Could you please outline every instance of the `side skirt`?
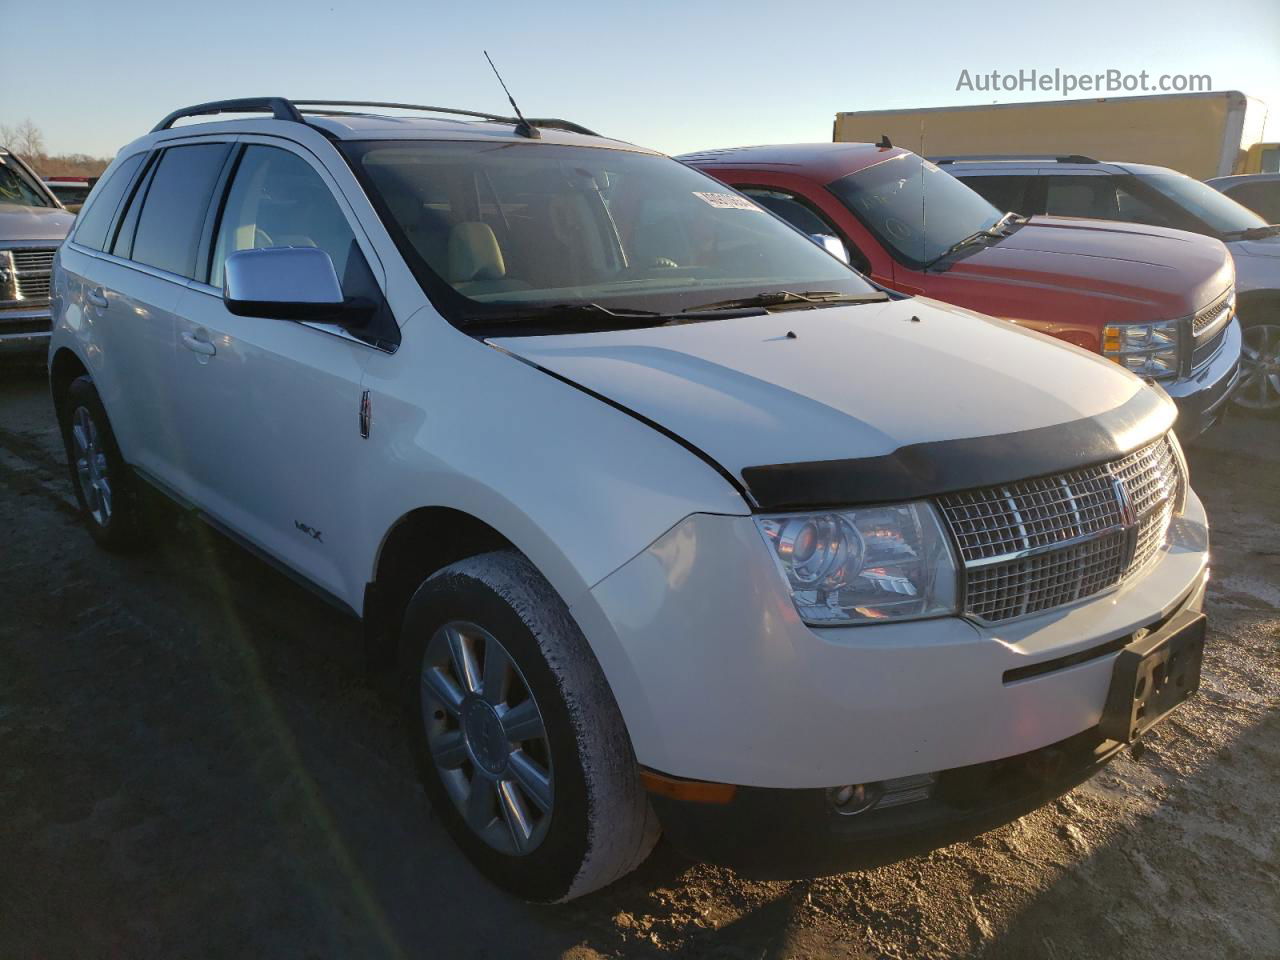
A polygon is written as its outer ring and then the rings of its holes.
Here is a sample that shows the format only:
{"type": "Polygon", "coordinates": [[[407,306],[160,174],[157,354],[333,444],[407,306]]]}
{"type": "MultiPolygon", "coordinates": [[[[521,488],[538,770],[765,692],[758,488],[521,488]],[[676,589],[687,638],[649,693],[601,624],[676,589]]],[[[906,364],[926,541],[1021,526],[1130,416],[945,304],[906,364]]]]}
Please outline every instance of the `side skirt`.
{"type": "Polygon", "coordinates": [[[200,508],[167,484],[140,468],[131,466],[135,475],[164,497],[214,530],[346,616],[358,621],[362,620],[361,614],[340,598],[264,550],[200,508]]]}

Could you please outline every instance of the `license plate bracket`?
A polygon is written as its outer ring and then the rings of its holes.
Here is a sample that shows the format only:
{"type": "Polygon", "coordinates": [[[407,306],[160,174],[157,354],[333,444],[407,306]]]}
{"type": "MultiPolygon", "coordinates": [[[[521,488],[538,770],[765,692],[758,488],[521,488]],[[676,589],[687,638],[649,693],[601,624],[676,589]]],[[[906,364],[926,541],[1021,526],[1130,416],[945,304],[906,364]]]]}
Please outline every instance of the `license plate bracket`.
{"type": "Polygon", "coordinates": [[[1163,719],[1175,708],[1199,689],[1207,620],[1204,614],[1185,610],[1161,628],[1136,639],[1121,651],[1115,662],[1107,699],[1099,729],[1106,738],[1126,743],[1134,741],[1163,719]]]}

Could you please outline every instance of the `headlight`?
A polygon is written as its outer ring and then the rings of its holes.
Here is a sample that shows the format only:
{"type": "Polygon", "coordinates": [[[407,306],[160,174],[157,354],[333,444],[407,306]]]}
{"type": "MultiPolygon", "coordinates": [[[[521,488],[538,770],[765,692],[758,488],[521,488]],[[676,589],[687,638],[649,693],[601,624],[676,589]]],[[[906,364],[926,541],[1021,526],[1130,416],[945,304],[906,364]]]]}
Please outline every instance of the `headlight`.
{"type": "Polygon", "coordinates": [[[933,508],[923,502],[817,513],[756,517],[757,526],[770,550],[801,617],[809,624],[828,626],[921,618],[956,613],[958,601],[957,570],[948,540],[933,508]]]}
{"type": "Polygon", "coordinates": [[[16,276],[12,255],[9,250],[0,250],[0,301],[6,302],[17,301],[16,276]]]}
{"type": "Polygon", "coordinates": [[[1155,379],[1163,379],[1176,376],[1179,371],[1180,322],[1175,320],[1144,324],[1106,325],[1103,331],[1103,351],[1104,355],[1139,376],[1155,379]]]}

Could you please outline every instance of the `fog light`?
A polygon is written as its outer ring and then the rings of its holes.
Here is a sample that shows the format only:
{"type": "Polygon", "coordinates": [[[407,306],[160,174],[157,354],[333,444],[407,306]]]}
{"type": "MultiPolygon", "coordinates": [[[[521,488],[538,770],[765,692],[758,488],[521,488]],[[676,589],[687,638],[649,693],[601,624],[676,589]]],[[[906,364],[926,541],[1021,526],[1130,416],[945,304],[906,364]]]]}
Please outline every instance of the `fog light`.
{"type": "Polygon", "coordinates": [[[828,798],[834,809],[839,815],[852,816],[865,811],[874,805],[880,798],[882,791],[880,784],[866,784],[846,785],[827,789],[828,798]]]}

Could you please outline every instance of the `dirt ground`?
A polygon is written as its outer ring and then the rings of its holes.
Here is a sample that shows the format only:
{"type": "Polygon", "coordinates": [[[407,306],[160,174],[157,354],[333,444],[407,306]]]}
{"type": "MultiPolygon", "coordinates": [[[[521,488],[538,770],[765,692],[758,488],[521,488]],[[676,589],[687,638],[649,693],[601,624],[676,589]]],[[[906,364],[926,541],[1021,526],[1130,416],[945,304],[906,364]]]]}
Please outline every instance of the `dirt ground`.
{"type": "Polygon", "coordinates": [[[389,682],[367,676],[354,626],[218,536],[175,514],[158,553],[122,560],[97,551],[77,522],[43,378],[0,369],[0,958],[200,957],[691,957],[728,958],[1075,958],[1280,957],[1280,424],[1237,417],[1191,455],[1192,477],[1214,521],[1211,635],[1202,693],[1155,732],[1141,761],[1123,755],[1098,777],[1042,810],[975,840],[869,872],[796,882],[758,882],[681,858],[663,844],[642,870],[601,893],[561,907],[531,907],[495,891],[473,871],[433,820],[402,743],[389,682]]]}

